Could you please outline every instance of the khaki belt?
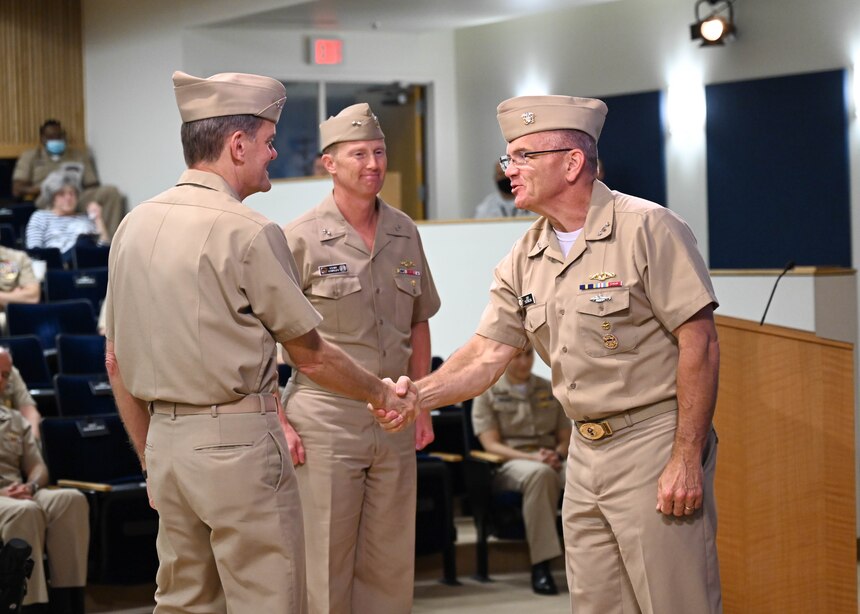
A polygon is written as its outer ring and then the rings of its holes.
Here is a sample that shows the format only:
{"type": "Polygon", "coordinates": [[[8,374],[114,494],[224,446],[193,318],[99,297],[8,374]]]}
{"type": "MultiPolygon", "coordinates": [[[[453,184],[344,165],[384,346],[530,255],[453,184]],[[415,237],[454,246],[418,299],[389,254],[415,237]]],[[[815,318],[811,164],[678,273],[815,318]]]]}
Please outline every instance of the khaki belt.
{"type": "Polygon", "coordinates": [[[253,394],[232,402],[205,406],[169,402],[157,400],[149,403],[151,414],[166,414],[174,417],[178,415],[202,415],[209,414],[216,418],[219,414],[267,413],[277,411],[277,403],[275,397],[270,394],[253,394]]]}
{"type": "Polygon", "coordinates": [[[648,419],[677,409],[677,399],[670,399],[655,404],[626,411],[612,416],[601,421],[574,421],[577,429],[581,436],[588,440],[595,441],[608,437],[616,432],[648,419]]]}

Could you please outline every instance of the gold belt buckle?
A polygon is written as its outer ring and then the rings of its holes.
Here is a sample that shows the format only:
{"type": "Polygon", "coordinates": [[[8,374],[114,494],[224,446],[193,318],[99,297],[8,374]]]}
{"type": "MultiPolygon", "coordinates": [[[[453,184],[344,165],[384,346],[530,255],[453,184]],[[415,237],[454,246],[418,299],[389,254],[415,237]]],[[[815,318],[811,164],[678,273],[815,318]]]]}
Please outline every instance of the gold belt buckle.
{"type": "Polygon", "coordinates": [[[601,422],[597,423],[591,422],[580,424],[579,429],[580,434],[587,439],[594,441],[599,440],[605,437],[612,435],[612,430],[610,426],[607,422],[601,422]]]}

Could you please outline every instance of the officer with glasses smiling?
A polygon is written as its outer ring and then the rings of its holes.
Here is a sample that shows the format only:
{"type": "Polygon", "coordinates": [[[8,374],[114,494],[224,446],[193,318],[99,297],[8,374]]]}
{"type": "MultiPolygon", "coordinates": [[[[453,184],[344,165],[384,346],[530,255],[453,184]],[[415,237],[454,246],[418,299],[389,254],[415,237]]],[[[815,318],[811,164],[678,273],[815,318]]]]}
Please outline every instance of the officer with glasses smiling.
{"type": "Polygon", "coordinates": [[[721,612],[721,593],[715,543],[716,513],[713,486],[717,441],[712,425],[720,354],[712,311],[718,305],[707,270],[690,229],[676,214],[657,204],[611,190],[597,179],[597,143],[608,108],[601,100],[563,96],[516,97],[499,104],[497,117],[508,147],[500,162],[511,181],[516,207],[542,214],[496,268],[488,305],[473,337],[433,374],[417,383],[421,408],[427,410],[476,396],[497,380],[511,359],[529,343],[552,369],[553,393],[573,423],[562,511],[570,605],[578,614],[618,612],[721,612]]]}

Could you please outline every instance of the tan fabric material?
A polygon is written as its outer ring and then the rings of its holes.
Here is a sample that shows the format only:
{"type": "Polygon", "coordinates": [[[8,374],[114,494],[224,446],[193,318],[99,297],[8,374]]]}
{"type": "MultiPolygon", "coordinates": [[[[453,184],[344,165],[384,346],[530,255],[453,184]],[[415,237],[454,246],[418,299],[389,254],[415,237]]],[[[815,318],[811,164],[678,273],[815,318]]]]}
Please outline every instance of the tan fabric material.
{"type": "Polygon", "coordinates": [[[520,137],[532,133],[564,129],[575,129],[589,134],[596,142],[599,138],[608,109],[604,102],[596,99],[553,95],[544,96],[520,96],[503,101],[497,108],[497,117],[502,134],[508,143],[520,137]]]}
{"type": "Polygon", "coordinates": [[[174,91],[182,122],[191,122],[208,118],[231,115],[253,115],[277,123],[286,99],[286,92],[283,84],[275,79],[259,75],[240,73],[220,73],[207,78],[199,78],[176,70],[173,74],[174,91]]]}
{"type": "Polygon", "coordinates": [[[496,268],[489,303],[478,326],[477,334],[520,348],[529,340],[540,357],[552,367],[553,392],[572,420],[598,420],[635,407],[653,404],[674,397],[678,349],[670,333],[702,308],[717,302],[707,270],[688,226],[671,211],[647,201],[609,190],[597,181],[583,231],[564,259],[549,221],[540,217],[496,268]],[[590,278],[612,272],[611,282],[622,282],[620,287],[580,289],[581,285],[600,283],[590,278]],[[517,300],[530,295],[530,303],[521,308],[517,300]],[[604,336],[611,335],[618,344],[607,343],[604,336]],[[600,302],[590,300],[599,296],[609,298],[600,302]]]}
{"type": "Polygon", "coordinates": [[[301,508],[288,447],[276,413],[237,414],[176,416],[152,415],[146,446],[146,460],[150,487],[160,518],[157,544],[159,555],[155,614],[176,614],[190,612],[277,612],[302,614],[307,611],[304,563],[304,543],[301,508]]]}
{"type": "Polygon", "coordinates": [[[23,251],[9,248],[4,246],[0,246],[0,291],[8,292],[17,288],[31,285],[39,283],[32,268],[32,259],[23,251]]]}
{"type": "Polygon", "coordinates": [[[703,508],[691,516],[670,519],[655,511],[656,482],[670,456],[678,414],[670,412],[637,424],[612,437],[596,442],[589,442],[577,436],[572,437],[562,513],[565,537],[568,582],[571,590],[571,603],[576,612],[607,614],[685,612],[716,614],[722,612],[719,572],[715,538],[717,518],[713,482],[717,452],[716,434],[712,431],[703,454],[704,483],[703,508]]]}
{"type": "MultiPolygon", "coordinates": [[[[411,611],[414,574],[414,528],[416,489],[414,426],[397,435],[384,434],[363,404],[324,391],[303,375],[296,374],[288,387],[285,412],[304,442],[307,463],[297,468],[305,519],[310,612],[318,614],[379,612],[403,614],[411,611]]],[[[406,373],[411,352],[411,326],[428,319],[438,310],[440,303],[415,225],[407,216],[378,200],[379,216],[372,254],[356,231],[344,219],[330,195],[321,204],[286,227],[286,233],[296,259],[303,291],[324,318],[318,329],[323,338],[339,346],[357,362],[376,375],[395,378],[406,373]]]]}
{"type": "MultiPolygon", "coordinates": [[[[48,602],[48,598],[44,567],[41,563],[43,555],[47,550],[52,586],[57,587],[85,586],[89,537],[89,511],[85,496],[77,491],[64,489],[56,490],[41,489],[31,501],[0,496],[0,538],[4,543],[14,537],[26,540],[33,549],[32,557],[36,564],[28,584],[28,592],[23,605],[48,602]]],[[[26,481],[26,477],[36,464],[43,464],[38,444],[33,435],[29,423],[16,411],[0,407],[0,488],[5,488],[13,483],[26,481]]]]}
{"type": "MultiPolygon", "coordinates": [[[[330,194],[322,203],[287,226],[285,231],[296,261],[302,291],[324,320],[317,330],[327,340],[336,344],[361,365],[378,376],[396,378],[405,373],[411,353],[411,325],[427,320],[439,310],[440,302],[417,228],[409,217],[378,199],[379,215],[376,237],[372,254],[356,231],[344,220],[330,194]]],[[[299,374],[296,380],[303,385],[316,386],[308,378],[299,374]]]]}
{"type": "MultiPolygon", "coordinates": [[[[241,204],[223,179],[212,173],[188,170],[181,176],[179,185],[134,209],[123,221],[110,249],[110,278],[105,310],[106,336],[111,339],[126,386],[136,398],[202,406],[227,404],[251,395],[277,392],[276,341],[286,341],[311,331],[321,319],[299,290],[295,265],[281,228],[241,204]]],[[[145,450],[150,489],[160,514],[157,613],[200,612],[304,612],[306,607],[302,518],[289,453],[276,412],[152,417],[145,450]]]]}
{"type": "MultiPolygon", "coordinates": [[[[79,212],[85,212],[87,204],[94,201],[102,205],[102,216],[109,234],[113,236],[127,210],[127,200],[116,187],[111,185],[99,185],[99,177],[91,153],[69,147],[62,156],[54,157],[47,153],[42,146],[25,152],[20,156],[13,171],[13,180],[37,184],[41,184],[50,173],[59,169],[63,164],[71,162],[84,164],[82,184],[83,189],[79,197],[78,208],[79,212]]],[[[50,208],[50,201],[45,194],[40,194],[35,203],[38,208],[50,208]]]]}
{"type": "Polygon", "coordinates": [[[552,386],[548,380],[534,375],[530,378],[525,395],[511,385],[505,373],[497,382],[481,395],[474,400],[472,407],[472,423],[476,435],[491,430],[497,430],[502,437],[504,443],[510,447],[535,449],[541,447],[553,449],[557,446],[557,431],[573,428],[560,404],[552,395],[552,386]]]}
{"type": "MultiPolygon", "coordinates": [[[[583,230],[565,259],[549,222],[540,217],[496,268],[490,301],[477,330],[480,335],[520,348],[530,340],[539,356],[552,367],[553,392],[571,419],[597,421],[630,409],[675,399],[679,349],[672,332],[702,308],[717,303],[707,271],[688,226],[672,212],[653,203],[615,192],[596,180],[583,230]]],[[[718,612],[720,600],[716,552],[706,545],[715,540],[713,471],[705,472],[705,511],[676,521],[655,511],[657,480],[670,454],[677,412],[668,412],[644,421],[604,439],[592,442],[576,435],[572,436],[565,490],[564,528],[572,607],[580,614],[683,611],[718,612]],[[653,425],[668,425],[658,438],[653,425]],[[685,566],[684,574],[672,575],[680,563],[685,566]],[[663,599],[675,605],[659,607],[663,599]]]]}
{"type": "Polygon", "coordinates": [[[0,403],[9,409],[19,410],[23,407],[28,406],[35,406],[36,403],[30,394],[27,386],[20,374],[19,370],[13,365],[5,390],[0,397],[0,403]]]}
{"type": "Polygon", "coordinates": [[[367,103],[359,103],[345,108],[335,116],[330,117],[319,126],[320,134],[320,150],[323,151],[330,146],[337,143],[351,141],[364,141],[384,139],[384,135],[379,124],[378,119],[367,103]]]}
{"type": "Polygon", "coordinates": [[[295,265],[282,231],[267,219],[238,202],[223,179],[211,173],[186,170],[176,187],[135,208],[124,221],[111,246],[106,315],[106,337],[113,340],[127,388],[138,398],[201,405],[223,404],[257,392],[277,392],[277,377],[275,354],[276,341],[285,341],[309,332],[322,320],[298,288],[295,265]]]}

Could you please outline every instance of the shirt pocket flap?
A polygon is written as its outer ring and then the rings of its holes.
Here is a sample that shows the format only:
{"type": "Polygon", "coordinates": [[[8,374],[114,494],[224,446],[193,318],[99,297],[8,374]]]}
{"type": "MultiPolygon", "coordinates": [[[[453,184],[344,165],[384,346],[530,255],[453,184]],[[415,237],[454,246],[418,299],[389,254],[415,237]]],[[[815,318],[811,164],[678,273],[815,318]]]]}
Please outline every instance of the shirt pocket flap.
{"type": "Polygon", "coordinates": [[[330,299],[336,299],[361,291],[361,284],[358,276],[342,276],[340,277],[325,277],[313,280],[311,284],[311,293],[312,295],[330,299]]]}
{"type": "Polygon", "coordinates": [[[401,275],[399,275],[394,278],[397,288],[401,291],[413,296],[420,296],[422,292],[420,281],[416,277],[401,275]]]}
{"type": "Polygon", "coordinates": [[[546,304],[541,304],[539,305],[534,305],[527,308],[524,319],[524,328],[529,332],[534,332],[546,322],[546,304]]]}
{"type": "Polygon", "coordinates": [[[605,290],[578,295],[576,299],[576,309],[580,313],[596,316],[606,316],[629,309],[629,289],[623,288],[610,291],[605,290]]]}

